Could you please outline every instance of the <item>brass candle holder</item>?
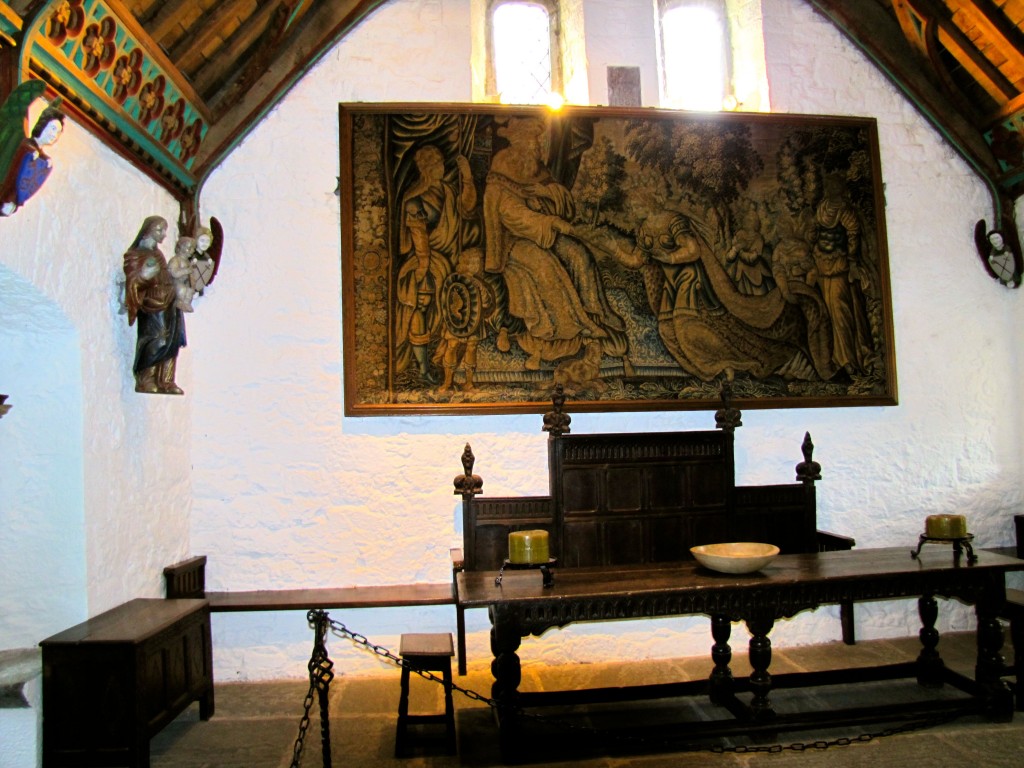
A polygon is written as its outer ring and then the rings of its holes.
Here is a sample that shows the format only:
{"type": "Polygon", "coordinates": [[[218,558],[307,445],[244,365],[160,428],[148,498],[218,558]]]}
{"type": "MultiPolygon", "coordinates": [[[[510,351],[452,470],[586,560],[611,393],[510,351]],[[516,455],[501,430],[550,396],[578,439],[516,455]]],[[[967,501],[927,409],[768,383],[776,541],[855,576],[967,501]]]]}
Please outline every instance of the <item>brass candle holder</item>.
{"type": "Polygon", "coordinates": [[[963,515],[949,514],[928,515],[926,519],[926,528],[925,533],[921,535],[916,549],[911,552],[911,557],[916,559],[920,553],[923,545],[930,542],[952,544],[955,562],[959,560],[964,550],[967,550],[967,562],[972,565],[978,559],[972,547],[973,535],[967,532],[966,520],[963,515]]]}
{"type": "Polygon", "coordinates": [[[509,557],[505,559],[495,580],[495,586],[501,586],[504,572],[506,568],[516,570],[537,569],[541,571],[544,587],[553,587],[553,575],[550,568],[557,560],[549,556],[549,532],[542,530],[523,530],[511,532],[508,537],[509,545],[509,557]]]}

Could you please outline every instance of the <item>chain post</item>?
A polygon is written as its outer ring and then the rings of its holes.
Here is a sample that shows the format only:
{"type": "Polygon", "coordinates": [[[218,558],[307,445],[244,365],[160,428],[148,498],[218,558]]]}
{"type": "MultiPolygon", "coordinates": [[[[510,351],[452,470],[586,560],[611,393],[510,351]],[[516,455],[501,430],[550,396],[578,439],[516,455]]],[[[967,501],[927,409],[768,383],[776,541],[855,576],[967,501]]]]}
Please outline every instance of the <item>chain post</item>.
{"type": "Polygon", "coordinates": [[[307,613],[307,620],[314,630],[314,643],[310,660],[307,665],[309,673],[310,685],[304,701],[304,712],[300,722],[298,736],[294,745],[291,768],[299,768],[306,734],[310,721],[310,715],[316,691],[319,700],[321,720],[322,759],[324,768],[331,768],[331,755],[329,709],[329,688],[334,676],[333,663],[328,655],[326,647],[326,636],[330,622],[327,612],[315,608],[307,613]]]}

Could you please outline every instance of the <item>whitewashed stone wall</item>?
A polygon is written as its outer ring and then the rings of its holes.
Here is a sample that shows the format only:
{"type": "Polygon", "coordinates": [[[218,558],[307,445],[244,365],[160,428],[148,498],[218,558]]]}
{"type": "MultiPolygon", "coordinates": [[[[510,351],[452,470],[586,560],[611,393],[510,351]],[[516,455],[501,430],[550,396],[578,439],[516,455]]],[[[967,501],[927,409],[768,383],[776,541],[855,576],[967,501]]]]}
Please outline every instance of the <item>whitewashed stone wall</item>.
{"type": "MultiPolygon", "coordinates": [[[[56,167],[43,190],[12,217],[0,219],[0,392],[10,395],[11,410],[0,423],[0,649],[29,648],[53,634],[134,597],[162,597],[162,568],[189,553],[191,401],[187,398],[145,397],[135,394],[131,370],[135,332],[117,311],[122,258],[146,216],[159,213],[174,221],[178,207],[171,198],[70,120],[52,153],[56,167]]],[[[29,768],[40,764],[41,683],[37,677],[27,688],[32,709],[0,709],[0,764],[6,768],[29,768]]],[[[190,390],[187,368],[179,379],[190,390]]]]}
{"type": "MultiPolygon", "coordinates": [[[[211,176],[203,195],[203,214],[220,218],[228,236],[221,273],[188,320],[189,345],[178,359],[184,398],[136,396],[129,372],[135,336],[117,310],[115,283],[122,255],[146,214],[176,215],[171,198],[72,123],[55,152],[58,167],[43,193],[0,227],[0,387],[16,406],[0,423],[0,524],[14,534],[24,574],[0,587],[0,648],[25,645],[131,597],[161,595],[161,567],[191,554],[208,554],[210,589],[274,588],[448,580],[448,548],[461,540],[457,499],[450,490],[464,442],[471,442],[489,495],[542,493],[546,488],[545,439],[538,416],[343,418],[342,353],[336,104],[355,101],[466,101],[470,99],[470,0],[395,0],[376,11],[320,63],[211,176]]],[[[800,0],[763,0],[772,106],[779,111],[865,115],[878,118],[886,193],[900,405],[892,408],[748,411],[738,435],[738,480],[747,484],[789,480],[804,431],[812,431],[825,477],[819,488],[822,527],[855,536],[860,546],[913,545],[929,512],[966,511],[981,546],[1012,542],[1011,515],[1019,510],[1021,465],[1018,342],[1022,294],[997,287],[978,266],[970,232],[976,219],[992,217],[984,185],[903,98],[838,32],[800,0]]],[[[704,653],[710,643],[705,619],[576,626],[525,642],[523,660],[559,661],[704,653]]],[[[311,637],[301,613],[216,616],[215,671],[220,680],[303,676],[311,637]]],[[[332,616],[389,646],[402,631],[454,628],[453,609],[333,612],[332,616]]],[[[578,432],[708,428],[711,413],[577,414],[572,425],[578,432]]],[[[858,632],[863,638],[914,634],[917,622],[912,602],[858,606],[858,632]]],[[[840,636],[833,608],[777,625],[775,645],[833,640],[840,636]]],[[[605,36],[590,46],[592,99],[606,64],[649,66],[637,44],[605,36]]],[[[332,653],[346,675],[380,670],[374,659],[332,637],[332,653]]],[[[470,661],[488,658],[485,618],[471,611],[470,661]]],[[[969,626],[969,610],[943,614],[943,626],[969,626]]],[[[610,4],[583,3],[588,29],[610,4]]]]}
{"type": "Polygon", "coordinates": [[[588,0],[584,5],[584,22],[586,31],[590,102],[596,105],[609,104],[608,93],[607,68],[611,66],[630,66],[640,68],[641,105],[657,108],[659,101],[659,82],[657,64],[657,48],[654,44],[655,36],[655,20],[646,3],[624,3],[613,0],[588,0]]]}
{"type": "Polygon", "coordinates": [[[0,221],[0,390],[10,396],[11,411],[0,422],[0,557],[5,572],[0,582],[0,648],[29,647],[55,632],[132,597],[161,595],[161,568],[188,552],[188,517],[192,497],[189,467],[191,404],[188,398],[144,398],[135,394],[130,370],[135,333],[118,313],[117,278],[121,271],[121,259],[146,215],[178,216],[175,202],[70,120],[53,153],[55,168],[45,188],[13,216],[0,221]]]}
{"type": "MultiPolygon", "coordinates": [[[[211,589],[249,589],[447,580],[447,549],[460,541],[457,500],[450,489],[464,442],[471,442],[489,495],[545,492],[545,439],[536,416],[343,418],[338,204],[332,193],[337,165],[336,101],[463,101],[469,97],[469,0],[395,1],[375,12],[317,67],[209,179],[203,210],[222,219],[230,237],[221,274],[192,322],[194,503],[191,546],[208,556],[211,589]]],[[[822,527],[855,536],[861,546],[915,545],[927,512],[967,511],[980,545],[1008,543],[1020,495],[1019,409],[1016,403],[1016,333],[992,333],[1018,326],[1021,296],[991,282],[978,264],[971,236],[974,220],[992,215],[983,185],[901,96],[835,29],[799,0],[767,0],[763,5],[773,108],[793,112],[866,115],[878,117],[886,195],[900,398],[899,407],[746,412],[738,438],[738,481],[749,483],[789,481],[805,429],[813,434],[825,478],[819,487],[822,527]]],[[[559,661],[704,653],[709,643],[706,619],[573,626],[524,643],[523,660],[559,661]]],[[[311,637],[299,613],[215,617],[215,664],[220,680],[302,675],[311,637]]],[[[335,619],[389,646],[401,631],[453,629],[454,611],[439,609],[335,612],[335,619]]],[[[708,428],[710,413],[577,415],[574,431],[708,428]]],[[[858,633],[863,638],[911,634],[918,628],[914,603],[858,606],[858,633]]],[[[824,609],[775,627],[776,646],[839,639],[835,609],[824,609]]],[[[374,659],[336,639],[332,651],[346,673],[379,669],[374,659]]],[[[471,611],[470,661],[488,659],[485,617],[471,611]]],[[[607,36],[601,42],[601,62],[638,66],[636,44],[628,41],[620,58],[607,36]]],[[[971,613],[961,608],[943,615],[943,626],[966,627],[971,613]]],[[[604,7],[587,2],[587,27],[604,7]]]]}

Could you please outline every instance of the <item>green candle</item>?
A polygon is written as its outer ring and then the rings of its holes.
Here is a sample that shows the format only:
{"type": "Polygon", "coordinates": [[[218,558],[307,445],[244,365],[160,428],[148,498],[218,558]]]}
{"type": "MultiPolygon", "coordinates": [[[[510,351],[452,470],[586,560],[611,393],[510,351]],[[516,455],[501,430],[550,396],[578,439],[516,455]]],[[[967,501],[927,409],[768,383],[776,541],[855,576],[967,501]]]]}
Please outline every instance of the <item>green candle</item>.
{"type": "Polygon", "coordinates": [[[541,530],[524,530],[509,533],[509,562],[513,564],[545,564],[549,562],[549,535],[547,531],[541,530]]]}
{"type": "Polygon", "coordinates": [[[940,539],[952,539],[963,538],[967,536],[966,518],[962,515],[948,514],[927,515],[926,522],[926,537],[940,539]]]}

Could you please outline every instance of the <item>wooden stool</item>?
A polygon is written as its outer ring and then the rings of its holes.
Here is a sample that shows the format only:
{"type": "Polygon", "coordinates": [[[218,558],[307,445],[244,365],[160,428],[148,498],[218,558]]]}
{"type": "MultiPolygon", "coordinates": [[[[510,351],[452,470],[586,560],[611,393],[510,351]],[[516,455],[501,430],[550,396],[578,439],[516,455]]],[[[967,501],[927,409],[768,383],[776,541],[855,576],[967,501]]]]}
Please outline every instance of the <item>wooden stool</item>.
{"type": "Polygon", "coordinates": [[[446,747],[449,754],[457,753],[452,689],[452,675],[451,658],[455,655],[451,633],[409,633],[401,635],[399,654],[404,661],[401,674],[401,687],[396,734],[395,757],[404,757],[410,754],[407,727],[412,724],[442,724],[446,726],[446,747]],[[411,670],[442,673],[445,692],[445,711],[441,714],[412,715],[408,714],[410,675],[411,670]]]}

